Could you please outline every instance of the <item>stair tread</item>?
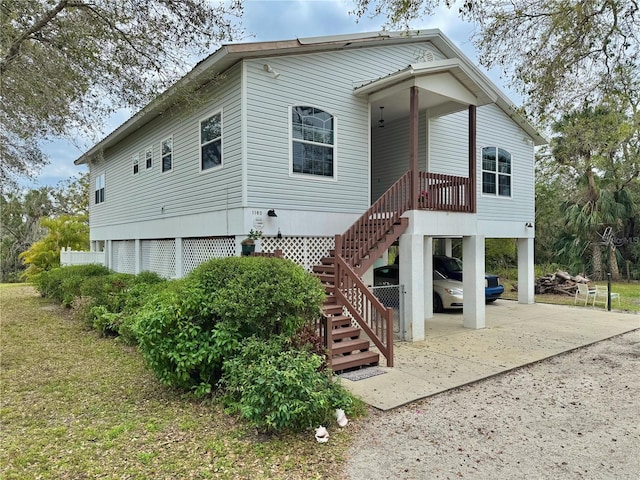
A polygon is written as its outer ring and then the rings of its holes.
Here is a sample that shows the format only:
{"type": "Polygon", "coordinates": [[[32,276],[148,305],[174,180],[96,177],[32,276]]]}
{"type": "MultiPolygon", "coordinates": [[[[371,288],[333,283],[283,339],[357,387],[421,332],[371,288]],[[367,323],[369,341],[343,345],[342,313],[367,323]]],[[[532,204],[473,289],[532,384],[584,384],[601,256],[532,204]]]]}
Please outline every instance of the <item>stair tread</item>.
{"type": "Polygon", "coordinates": [[[379,362],[379,354],[371,351],[367,351],[346,355],[333,357],[331,360],[331,366],[334,371],[344,370],[350,368],[367,365],[378,364],[379,362]]]}
{"type": "Polygon", "coordinates": [[[348,338],[346,337],[352,338],[356,338],[360,336],[361,330],[356,327],[351,326],[347,327],[336,328],[332,329],[330,333],[333,340],[337,339],[348,338]]]}
{"type": "Polygon", "coordinates": [[[368,350],[370,347],[370,343],[368,339],[362,338],[356,339],[346,339],[337,342],[333,342],[331,350],[334,355],[353,352],[357,350],[364,351],[368,350]]]}

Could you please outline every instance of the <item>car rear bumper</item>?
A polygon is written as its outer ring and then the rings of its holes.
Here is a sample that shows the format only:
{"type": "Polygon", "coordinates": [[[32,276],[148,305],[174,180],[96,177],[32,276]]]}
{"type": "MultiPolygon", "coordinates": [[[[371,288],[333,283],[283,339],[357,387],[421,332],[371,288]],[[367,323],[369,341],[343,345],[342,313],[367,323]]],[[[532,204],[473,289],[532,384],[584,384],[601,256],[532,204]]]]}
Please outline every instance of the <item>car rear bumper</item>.
{"type": "Polygon", "coordinates": [[[504,287],[503,285],[499,285],[496,287],[486,287],[485,290],[485,299],[488,300],[494,300],[500,298],[501,296],[504,292],[504,287]]]}

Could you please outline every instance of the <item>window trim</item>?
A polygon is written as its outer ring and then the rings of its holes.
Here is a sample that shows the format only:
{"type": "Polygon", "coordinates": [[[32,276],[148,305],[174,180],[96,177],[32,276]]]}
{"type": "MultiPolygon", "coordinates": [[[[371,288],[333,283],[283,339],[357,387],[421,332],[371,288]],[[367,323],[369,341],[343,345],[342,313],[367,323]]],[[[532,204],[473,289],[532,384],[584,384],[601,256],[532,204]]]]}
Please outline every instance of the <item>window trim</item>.
{"type": "MultiPolygon", "coordinates": [[[[338,117],[326,108],[310,103],[296,103],[288,106],[288,114],[287,119],[289,134],[289,176],[294,178],[312,180],[318,180],[332,182],[338,181],[338,117]],[[315,108],[332,116],[333,120],[333,176],[327,176],[305,173],[294,172],[293,167],[293,141],[300,141],[293,138],[293,127],[292,116],[293,108],[302,106],[315,108]]],[[[330,146],[327,144],[321,144],[314,142],[303,141],[303,143],[314,144],[325,146],[330,146]]]]}
{"type": "Polygon", "coordinates": [[[514,169],[513,154],[506,148],[495,145],[482,146],[480,150],[480,191],[481,195],[488,198],[513,199],[514,177],[513,171],[514,169]],[[492,171],[484,169],[483,151],[486,149],[494,149],[496,156],[496,169],[492,171]],[[503,173],[499,172],[498,150],[503,150],[509,154],[510,164],[510,173],[503,173]],[[483,176],[485,172],[494,174],[495,178],[495,183],[496,189],[495,193],[490,193],[484,192],[484,181],[483,176]],[[499,179],[500,175],[509,177],[509,195],[501,195],[499,192],[499,179]]]}
{"type": "Polygon", "coordinates": [[[175,151],[173,139],[173,135],[164,138],[160,143],[161,164],[160,167],[161,173],[165,173],[172,172],[174,168],[174,155],[175,151]],[[171,141],[171,153],[170,151],[171,159],[171,168],[164,170],[164,159],[166,155],[163,153],[163,149],[164,143],[169,140],[171,141]]]}
{"type": "Polygon", "coordinates": [[[95,179],[94,188],[94,205],[99,205],[105,203],[106,199],[105,190],[106,183],[105,178],[105,172],[100,173],[102,174],[96,175],[95,179]],[[98,202],[99,196],[100,200],[98,202]]]}
{"type": "Polygon", "coordinates": [[[149,170],[153,168],[153,148],[154,147],[150,146],[145,149],[145,170],[149,170]],[[146,155],[150,153],[150,156],[146,155]]]}
{"type": "Polygon", "coordinates": [[[224,121],[223,108],[214,111],[198,121],[199,156],[199,169],[200,173],[208,173],[212,171],[216,171],[222,169],[224,165],[224,121]],[[202,153],[202,149],[203,145],[202,140],[202,122],[220,114],[220,136],[212,140],[208,141],[205,145],[215,142],[219,137],[220,143],[220,164],[203,170],[202,153]]]}
{"type": "Polygon", "coordinates": [[[139,155],[137,152],[136,154],[132,155],[132,167],[133,175],[138,175],[140,172],[139,155]]]}

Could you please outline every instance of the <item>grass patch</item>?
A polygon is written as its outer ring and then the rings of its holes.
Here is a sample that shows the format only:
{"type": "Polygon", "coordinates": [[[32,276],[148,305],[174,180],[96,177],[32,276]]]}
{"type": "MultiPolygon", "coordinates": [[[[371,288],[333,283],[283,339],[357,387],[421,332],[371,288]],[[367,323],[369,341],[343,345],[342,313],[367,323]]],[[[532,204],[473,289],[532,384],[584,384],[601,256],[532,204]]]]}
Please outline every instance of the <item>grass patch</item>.
{"type": "MultiPolygon", "coordinates": [[[[635,281],[630,283],[624,282],[612,282],[611,292],[620,293],[620,307],[616,299],[612,301],[612,309],[633,312],[640,312],[640,282],[635,281]]],[[[564,305],[574,305],[574,296],[554,294],[535,294],[535,302],[542,303],[564,305]]],[[[512,287],[517,281],[505,277],[501,277],[501,281],[505,287],[505,291],[502,297],[506,299],[517,300],[517,292],[512,291],[512,287]]],[[[600,302],[594,307],[589,303],[586,308],[607,308],[600,302]]],[[[607,286],[607,281],[595,282],[592,284],[607,286]]],[[[584,308],[584,304],[577,303],[584,308]]]]}
{"type": "Polygon", "coordinates": [[[0,364],[0,381],[2,385],[0,475],[2,479],[149,478],[222,479],[251,478],[324,479],[341,478],[343,455],[357,426],[344,429],[331,428],[331,441],[327,444],[316,443],[312,432],[264,438],[226,414],[216,402],[197,400],[191,396],[161,386],[146,368],[137,350],[112,339],[101,338],[70,316],[70,312],[39,296],[31,286],[23,285],[0,285],[2,338],[0,364]]]}

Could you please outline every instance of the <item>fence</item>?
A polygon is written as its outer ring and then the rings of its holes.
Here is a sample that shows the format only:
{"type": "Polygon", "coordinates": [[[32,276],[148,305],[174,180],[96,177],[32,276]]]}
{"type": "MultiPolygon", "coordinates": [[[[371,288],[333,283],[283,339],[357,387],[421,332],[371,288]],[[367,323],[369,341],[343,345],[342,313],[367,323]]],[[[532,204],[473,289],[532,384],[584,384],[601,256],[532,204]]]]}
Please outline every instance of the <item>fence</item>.
{"type": "Polygon", "coordinates": [[[60,253],[60,264],[63,266],[77,265],[94,264],[98,264],[105,265],[105,252],[72,251],[70,248],[66,249],[63,247],[60,253]]]}
{"type": "Polygon", "coordinates": [[[385,307],[393,309],[393,327],[394,339],[403,341],[406,340],[405,311],[404,304],[405,292],[404,285],[390,285],[386,286],[381,286],[371,287],[371,291],[385,307]]]}

